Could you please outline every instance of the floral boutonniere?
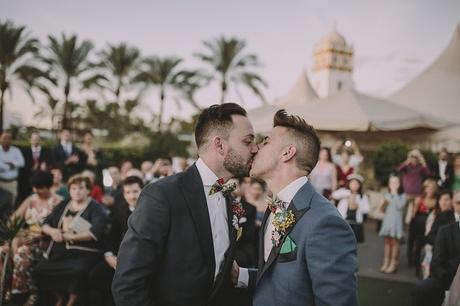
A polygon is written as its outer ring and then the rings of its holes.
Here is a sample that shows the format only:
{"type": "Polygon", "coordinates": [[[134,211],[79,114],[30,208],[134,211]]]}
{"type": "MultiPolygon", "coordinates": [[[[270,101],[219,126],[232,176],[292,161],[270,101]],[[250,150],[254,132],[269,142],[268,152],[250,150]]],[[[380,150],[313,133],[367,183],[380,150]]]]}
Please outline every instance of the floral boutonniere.
{"type": "Polygon", "coordinates": [[[232,215],[233,213],[232,220],[232,225],[237,232],[237,242],[241,237],[243,228],[242,228],[241,224],[245,223],[247,221],[246,214],[246,213],[241,202],[237,201],[233,201],[232,206],[232,215]]]}
{"type": "Polygon", "coordinates": [[[281,240],[288,230],[292,227],[295,222],[295,217],[292,211],[287,209],[287,203],[286,203],[276,198],[272,199],[268,202],[268,207],[274,215],[272,223],[275,229],[272,232],[271,240],[274,247],[278,247],[281,240]]]}

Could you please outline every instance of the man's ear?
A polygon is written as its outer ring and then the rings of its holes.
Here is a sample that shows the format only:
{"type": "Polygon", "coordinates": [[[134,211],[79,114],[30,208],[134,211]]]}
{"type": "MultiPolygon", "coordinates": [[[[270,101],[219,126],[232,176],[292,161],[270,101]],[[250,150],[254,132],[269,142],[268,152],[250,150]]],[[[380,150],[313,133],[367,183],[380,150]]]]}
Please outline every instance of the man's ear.
{"type": "Polygon", "coordinates": [[[215,136],[212,141],[212,145],[216,153],[223,155],[225,150],[223,140],[224,139],[218,136],[215,136]]]}
{"type": "Polygon", "coordinates": [[[296,154],[296,148],[294,145],[290,145],[283,149],[281,157],[281,161],[283,162],[287,162],[291,160],[296,154]]]}

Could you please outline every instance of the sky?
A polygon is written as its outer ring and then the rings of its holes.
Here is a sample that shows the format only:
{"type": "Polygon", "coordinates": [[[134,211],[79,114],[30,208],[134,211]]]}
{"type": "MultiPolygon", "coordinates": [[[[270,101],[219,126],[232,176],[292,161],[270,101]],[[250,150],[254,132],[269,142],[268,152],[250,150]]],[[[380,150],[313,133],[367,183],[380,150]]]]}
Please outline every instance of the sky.
{"type": "MultiPolygon", "coordinates": [[[[48,34],[75,33],[80,37],[91,40],[99,50],[111,43],[126,42],[139,48],[143,55],[176,56],[184,58],[183,68],[206,68],[192,54],[204,50],[202,42],[222,35],[238,37],[247,41],[246,52],[256,54],[263,65],[258,71],[270,86],[264,91],[269,102],[286,94],[304,68],[311,74],[314,44],[336,28],[355,49],[353,80],[358,90],[375,96],[385,97],[404,85],[434,61],[447,45],[460,18],[460,0],[388,0],[384,1],[364,0],[323,0],[311,1],[285,0],[244,0],[147,1],[81,0],[77,1],[45,0],[36,1],[16,0],[12,1],[0,0],[0,20],[10,19],[17,24],[25,25],[33,35],[46,44],[48,34]]],[[[25,123],[31,124],[35,108],[20,88],[14,88],[13,100],[7,100],[7,110],[20,114],[25,123]]],[[[216,84],[199,92],[199,105],[205,106],[220,102],[220,93],[216,84]]],[[[192,112],[190,107],[184,104],[179,110],[174,103],[167,103],[166,118],[173,114],[187,119],[192,112]]],[[[141,109],[143,114],[158,110],[156,92],[151,92],[145,96],[141,109]]],[[[243,105],[249,109],[261,105],[260,101],[248,91],[242,91],[243,105]]],[[[235,101],[242,100],[232,91],[227,99],[235,101]]],[[[80,98],[79,93],[74,93],[75,97],[80,98]]]]}

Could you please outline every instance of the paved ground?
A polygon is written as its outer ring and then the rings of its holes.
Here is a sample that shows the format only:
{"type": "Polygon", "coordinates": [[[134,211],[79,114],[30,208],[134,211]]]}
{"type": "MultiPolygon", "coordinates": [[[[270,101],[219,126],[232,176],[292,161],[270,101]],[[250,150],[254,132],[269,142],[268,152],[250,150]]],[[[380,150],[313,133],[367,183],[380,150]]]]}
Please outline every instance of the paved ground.
{"type": "Polygon", "coordinates": [[[406,244],[401,244],[401,253],[400,264],[398,270],[395,274],[385,274],[380,272],[379,269],[382,263],[383,257],[383,238],[379,237],[377,231],[377,222],[373,220],[368,220],[365,225],[365,242],[358,245],[359,272],[358,273],[360,277],[373,278],[382,280],[404,282],[414,284],[419,281],[415,276],[415,271],[413,268],[409,270],[407,265],[406,244]]]}

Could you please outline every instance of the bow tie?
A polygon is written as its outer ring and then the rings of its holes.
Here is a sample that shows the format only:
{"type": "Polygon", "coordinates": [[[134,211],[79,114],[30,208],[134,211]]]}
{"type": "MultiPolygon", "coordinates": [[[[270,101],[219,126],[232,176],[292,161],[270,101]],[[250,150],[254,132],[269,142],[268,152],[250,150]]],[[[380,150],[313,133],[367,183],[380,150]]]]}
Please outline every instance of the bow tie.
{"type": "Polygon", "coordinates": [[[236,188],[236,183],[224,184],[224,179],[222,178],[220,178],[212,185],[210,191],[209,190],[209,195],[212,195],[221,191],[224,196],[229,196],[236,188]]]}
{"type": "Polygon", "coordinates": [[[275,213],[278,208],[283,210],[286,209],[286,208],[289,203],[285,202],[281,200],[277,197],[276,196],[272,198],[269,198],[267,204],[267,205],[271,212],[274,213],[275,213]]]}

